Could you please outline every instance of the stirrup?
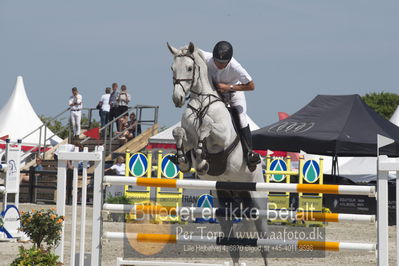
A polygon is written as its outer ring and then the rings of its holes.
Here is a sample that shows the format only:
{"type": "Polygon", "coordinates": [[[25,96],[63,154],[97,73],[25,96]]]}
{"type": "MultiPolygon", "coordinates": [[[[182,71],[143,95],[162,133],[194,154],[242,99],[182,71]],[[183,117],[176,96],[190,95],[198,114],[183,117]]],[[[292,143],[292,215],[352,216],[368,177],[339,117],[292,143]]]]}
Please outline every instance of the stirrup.
{"type": "Polygon", "coordinates": [[[248,152],[247,162],[247,166],[251,173],[252,172],[257,168],[257,166],[261,161],[259,154],[255,153],[251,151],[252,152],[248,152]]]}
{"type": "Polygon", "coordinates": [[[256,164],[256,165],[260,163],[261,161],[261,159],[259,154],[252,151],[248,153],[248,162],[252,164],[256,164]]]}

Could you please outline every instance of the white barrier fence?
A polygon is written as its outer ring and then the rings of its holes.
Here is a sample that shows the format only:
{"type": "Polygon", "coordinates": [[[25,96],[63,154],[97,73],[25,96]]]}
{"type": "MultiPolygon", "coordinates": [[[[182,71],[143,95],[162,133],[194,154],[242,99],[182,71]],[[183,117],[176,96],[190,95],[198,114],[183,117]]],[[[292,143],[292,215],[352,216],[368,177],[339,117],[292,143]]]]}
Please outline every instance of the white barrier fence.
{"type": "MultiPolygon", "coordinates": [[[[332,213],[306,212],[300,211],[278,210],[268,210],[248,209],[243,213],[241,213],[241,217],[236,218],[265,218],[271,220],[284,220],[293,221],[297,220],[331,222],[354,222],[375,223],[375,215],[354,214],[332,213]]],[[[109,204],[107,203],[103,205],[103,210],[114,213],[129,213],[134,215],[141,214],[150,214],[154,215],[158,214],[169,215],[175,215],[187,218],[183,220],[190,220],[190,219],[207,217],[207,219],[214,219],[221,215],[228,214],[228,210],[221,208],[191,207],[174,207],[170,208],[154,206],[135,205],[123,204],[109,204]]]]}
{"type": "Polygon", "coordinates": [[[8,139],[6,140],[5,157],[5,164],[0,164],[0,171],[5,173],[4,185],[0,187],[0,197],[3,197],[2,207],[0,214],[3,220],[3,224],[0,228],[0,240],[5,241],[12,241],[23,238],[23,239],[27,239],[26,235],[18,230],[20,226],[18,206],[19,208],[20,175],[20,163],[21,145],[21,141],[12,142],[8,139]],[[14,202],[9,202],[9,198],[10,194],[14,194],[14,202]]]}
{"type": "Polygon", "coordinates": [[[7,207],[9,194],[15,194],[15,199],[13,204],[18,208],[19,202],[19,195],[20,173],[20,161],[21,145],[21,141],[19,140],[15,143],[10,142],[8,138],[6,141],[6,165],[1,165],[0,169],[6,173],[5,177],[4,186],[0,188],[0,190],[4,192],[3,207],[3,211],[5,211],[7,207]]]}
{"type": "MultiPolygon", "coordinates": [[[[95,152],[87,152],[86,148],[83,152],[70,152],[64,151],[61,145],[59,154],[57,190],[57,209],[58,215],[65,215],[66,173],[67,160],[73,161],[74,170],[73,181],[72,224],[71,249],[71,258],[70,265],[75,265],[76,247],[77,203],[78,177],[78,163],[83,161],[83,166],[86,166],[88,161],[94,162],[93,218],[92,233],[91,256],[91,265],[96,266],[101,265],[101,252],[102,226],[103,194],[103,183],[132,184],[147,186],[151,184],[158,187],[163,181],[146,179],[130,178],[130,181],[123,177],[116,177],[110,176],[104,177],[103,172],[103,147],[97,147],[95,152]]],[[[378,237],[377,245],[366,243],[355,243],[327,242],[320,244],[324,246],[329,243],[334,247],[338,246],[338,249],[330,249],[338,251],[342,249],[373,250],[377,249],[378,260],[378,265],[388,265],[388,184],[387,180],[388,172],[394,170],[399,172],[399,160],[389,158],[382,156],[378,156],[378,179],[377,183],[378,191],[377,233],[378,237]]],[[[191,181],[187,182],[165,181],[170,183],[166,186],[171,187],[189,188],[192,189],[197,187],[213,189],[227,189],[223,186],[227,186],[230,188],[239,187],[240,184],[223,184],[212,181],[191,181]]],[[[84,168],[82,175],[82,198],[80,242],[80,254],[84,254],[86,205],[87,173],[87,169],[84,168]]],[[[374,196],[375,192],[373,188],[353,188],[353,186],[339,186],[339,188],[329,186],[325,191],[336,194],[354,192],[354,194],[360,194],[374,196]]],[[[56,254],[60,257],[61,262],[63,262],[64,249],[64,229],[63,229],[60,244],[56,250],[56,254]]],[[[251,190],[270,191],[274,191],[272,187],[266,187],[261,184],[249,184],[246,188],[255,188],[251,190]]],[[[111,205],[105,205],[105,210],[112,211],[126,211],[130,206],[123,205],[118,207],[111,205]]],[[[104,236],[116,234],[120,237],[124,233],[104,232],[104,236]]],[[[80,256],[79,265],[84,266],[84,256],[80,256]]],[[[358,217],[352,216],[345,219],[350,220],[362,220],[358,217]]],[[[363,217],[364,220],[373,221],[371,217],[363,217]]],[[[288,188],[288,189],[298,191],[298,187],[288,188]]],[[[316,189],[323,189],[323,185],[319,185],[316,189]]],[[[278,191],[283,191],[283,187],[278,187],[278,191]]],[[[399,217],[399,212],[397,208],[397,217],[399,217]]],[[[397,254],[399,254],[399,250],[397,245],[397,254]]],[[[307,189],[302,186],[301,189],[307,189]]],[[[317,187],[311,187],[312,190],[317,187]]],[[[399,191],[398,185],[396,190],[399,191]]]]}

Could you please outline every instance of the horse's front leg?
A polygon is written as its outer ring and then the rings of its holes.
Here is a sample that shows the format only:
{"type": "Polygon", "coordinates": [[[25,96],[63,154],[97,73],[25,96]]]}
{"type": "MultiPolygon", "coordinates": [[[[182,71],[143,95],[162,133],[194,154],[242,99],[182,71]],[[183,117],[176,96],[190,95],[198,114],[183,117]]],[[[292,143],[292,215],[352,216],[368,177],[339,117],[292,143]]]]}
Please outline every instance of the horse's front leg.
{"type": "Polygon", "coordinates": [[[184,149],[188,147],[184,147],[183,143],[187,143],[187,136],[186,132],[183,128],[179,127],[177,127],[173,130],[172,134],[175,139],[176,143],[176,151],[177,149],[176,158],[176,162],[180,169],[183,173],[185,172],[189,172],[191,168],[191,160],[192,159],[187,156],[188,154],[189,156],[190,152],[189,150],[186,154],[184,149]]]}

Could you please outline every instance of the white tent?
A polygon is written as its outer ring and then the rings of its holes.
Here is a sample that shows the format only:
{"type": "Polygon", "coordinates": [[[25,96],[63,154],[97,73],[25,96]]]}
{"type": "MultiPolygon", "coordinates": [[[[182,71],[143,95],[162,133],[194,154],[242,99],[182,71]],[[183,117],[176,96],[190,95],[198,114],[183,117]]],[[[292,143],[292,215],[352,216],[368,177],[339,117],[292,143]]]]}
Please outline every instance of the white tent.
{"type": "Polygon", "coordinates": [[[399,126],[399,106],[398,106],[395,111],[391,118],[390,117],[390,122],[398,126],[399,126]]]}
{"type": "MultiPolygon", "coordinates": [[[[355,182],[364,182],[366,183],[371,181],[376,180],[377,172],[377,161],[376,157],[338,157],[338,172],[339,176],[345,177],[355,182]]],[[[313,159],[317,161],[320,157],[324,159],[324,174],[331,174],[332,164],[332,157],[328,156],[322,156],[309,154],[305,154],[305,160],[313,159]]],[[[394,124],[399,127],[399,106],[398,106],[390,120],[394,124]]],[[[395,173],[393,172],[389,174],[390,178],[395,178],[395,173]]]]}
{"type": "MultiPolygon", "coordinates": [[[[180,121],[168,128],[153,136],[149,139],[149,143],[152,144],[156,144],[154,143],[161,144],[175,144],[175,141],[172,134],[173,129],[181,126],[181,122],[180,121]]],[[[247,118],[251,131],[258,129],[259,129],[259,127],[247,114],[247,118]]]]}
{"type": "MultiPolygon", "coordinates": [[[[14,141],[21,139],[44,124],[42,122],[34,110],[27,96],[22,77],[18,75],[15,87],[7,103],[0,109],[0,137],[8,135],[11,140],[14,141]]],[[[46,137],[48,139],[47,144],[54,145],[62,141],[62,139],[57,136],[47,128],[43,127],[42,131],[41,142],[43,145],[44,141],[44,131],[47,130],[46,137]]],[[[38,130],[22,140],[23,145],[28,146],[33,146],[39,144],[40,136],[40,130],[38,130]]]]}

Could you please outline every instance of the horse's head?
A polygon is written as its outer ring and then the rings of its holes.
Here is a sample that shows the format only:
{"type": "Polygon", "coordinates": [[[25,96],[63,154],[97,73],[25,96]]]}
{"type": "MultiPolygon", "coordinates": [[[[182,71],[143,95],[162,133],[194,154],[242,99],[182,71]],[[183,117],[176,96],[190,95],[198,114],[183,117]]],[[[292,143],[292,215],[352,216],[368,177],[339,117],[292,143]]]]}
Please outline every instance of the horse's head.
{"type": "Polygon", "coordinates": [[[195,52],[197,51],[193,43],[190,42],[188,46],[178,49],[171,46],[167,43],[168,48],[174,56],[174,60],[172,65],[174,89],[173,94],[173,101],[176,107],[182,107],[184,104],[186,99],[194,87],[195,87],[200,74],[199,72],[199,68],[195,61],[195,52]]]}

